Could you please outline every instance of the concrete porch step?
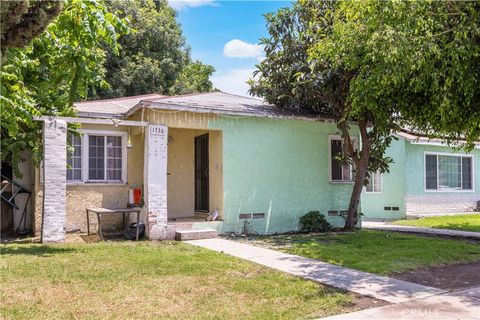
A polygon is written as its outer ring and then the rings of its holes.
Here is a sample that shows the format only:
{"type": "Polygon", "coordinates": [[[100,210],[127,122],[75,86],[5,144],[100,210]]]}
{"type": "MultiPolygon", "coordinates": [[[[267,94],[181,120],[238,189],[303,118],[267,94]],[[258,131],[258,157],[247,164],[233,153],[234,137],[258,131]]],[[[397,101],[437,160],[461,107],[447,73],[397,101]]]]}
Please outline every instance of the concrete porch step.
{"type": "Polygon", "coordinates": [[[180,230],[175,232],[175,240],[180,241],[194,240],[207,239],[214,238],[218,237],[218,233],[216,230],[210,229],[206,229],[202,230],[180,230]]]}

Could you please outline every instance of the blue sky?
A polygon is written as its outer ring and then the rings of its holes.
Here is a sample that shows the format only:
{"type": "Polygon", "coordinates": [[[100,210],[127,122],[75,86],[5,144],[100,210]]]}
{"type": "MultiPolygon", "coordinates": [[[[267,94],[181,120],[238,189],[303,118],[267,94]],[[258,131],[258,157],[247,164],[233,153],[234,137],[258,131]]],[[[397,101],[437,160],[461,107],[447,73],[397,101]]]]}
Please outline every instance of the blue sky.
{"type": "Polygon", "coordinates": [[[170,0],[171,5],[178,10],[178,20],[182,26],[185,37],[192,50],[192,57],[215,67],[216,71],[212,79],[215,87],[223,91],[247,96],[248,86],[244,83],[250,76],[256,64],[263,56],[263,49],[258,44],[260,38],[268,35],[262,14],[275,11],[280,8],[290,6],[291,1],[224,1],[206,0],[184,1],[170,0]]]}

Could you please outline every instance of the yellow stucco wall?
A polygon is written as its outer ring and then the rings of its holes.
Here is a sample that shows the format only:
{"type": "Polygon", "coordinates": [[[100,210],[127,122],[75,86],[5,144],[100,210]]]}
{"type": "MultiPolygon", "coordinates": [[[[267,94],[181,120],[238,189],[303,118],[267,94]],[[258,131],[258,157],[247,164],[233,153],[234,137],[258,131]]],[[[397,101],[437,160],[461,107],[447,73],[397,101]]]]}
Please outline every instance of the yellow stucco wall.
{"type": "Polygon", "coordinates": [[[187,129],[169,128],[168,163],[168,184],[167,195],[168,217],[173,218],[193,216],[195,210],[194,205],[195,196],[194,161],[194,141],[195,137],[209,132],[209,154],[210,158],[209,171],[209,177],[210,183],[209,192],[210,212],[217,207],[222,213],[223,203],[223,181],[222,158],[222,135],[221,131],[195,130],[187,129]]]}

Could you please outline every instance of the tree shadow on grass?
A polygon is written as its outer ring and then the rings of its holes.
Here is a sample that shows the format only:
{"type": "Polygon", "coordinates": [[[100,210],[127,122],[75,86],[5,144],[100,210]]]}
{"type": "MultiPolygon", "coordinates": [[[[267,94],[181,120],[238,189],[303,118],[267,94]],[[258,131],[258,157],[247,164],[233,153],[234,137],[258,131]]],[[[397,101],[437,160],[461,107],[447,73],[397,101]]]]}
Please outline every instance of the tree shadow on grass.
{"type": "Polygon", "coordinates": [[[475,232],[480,232],[480,226],[475,226],[471,224],[467,223],[438,223],[433,226],[433,227],[437,229],[447,229],[464,231],[475,232]]]}
{"type": "Polygon", "coordinates": [[[32,255],[36,256],[47,257],[59,254],[72,253],[78,251],[74,248],[70,248],[60,247],[49,245],[38,245],[34,246],[28,245],[18,245],[14,246],[0,246],[0,255],[32,255]]]}

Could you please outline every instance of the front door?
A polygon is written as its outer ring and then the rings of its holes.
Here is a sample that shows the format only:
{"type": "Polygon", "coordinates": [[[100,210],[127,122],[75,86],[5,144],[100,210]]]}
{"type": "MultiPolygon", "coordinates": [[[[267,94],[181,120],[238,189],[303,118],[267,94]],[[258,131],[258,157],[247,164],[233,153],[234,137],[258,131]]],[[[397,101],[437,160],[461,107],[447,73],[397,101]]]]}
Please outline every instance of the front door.
{"type": "Polygon", "coordinates": [[[195,137],[195,212],[208,212],[209,210],[209,143],[208,133],[195,137]]]}

